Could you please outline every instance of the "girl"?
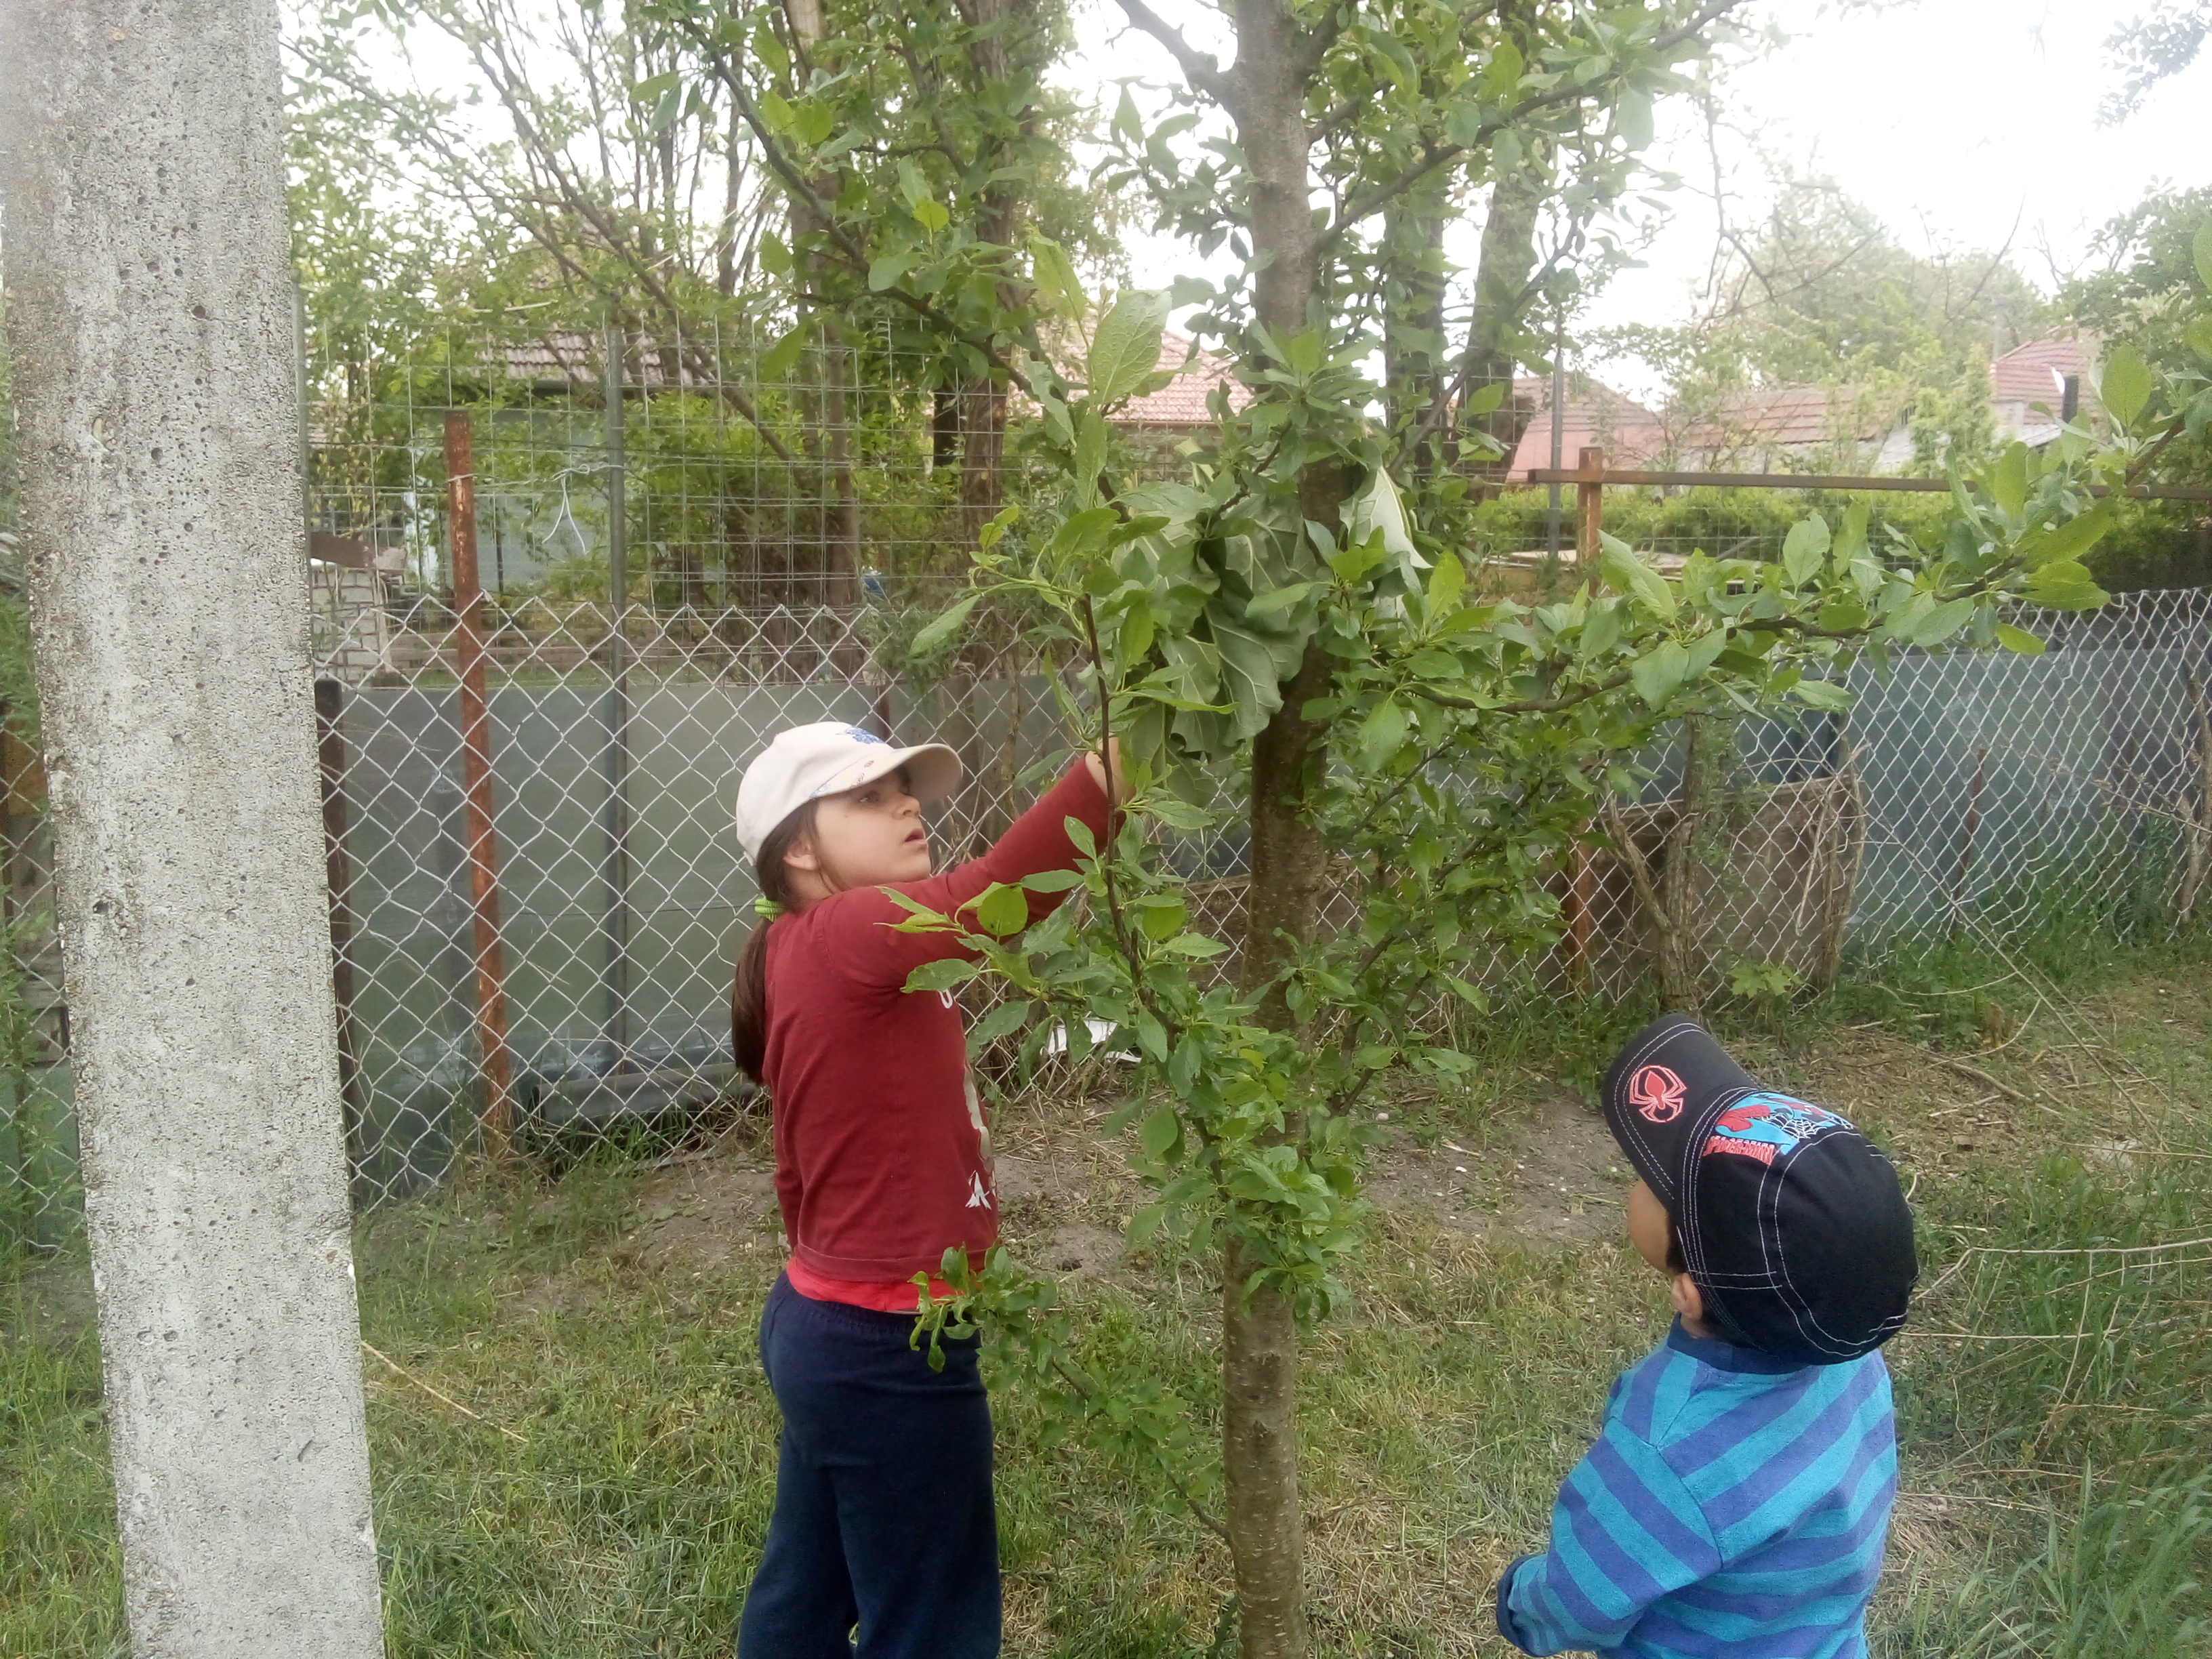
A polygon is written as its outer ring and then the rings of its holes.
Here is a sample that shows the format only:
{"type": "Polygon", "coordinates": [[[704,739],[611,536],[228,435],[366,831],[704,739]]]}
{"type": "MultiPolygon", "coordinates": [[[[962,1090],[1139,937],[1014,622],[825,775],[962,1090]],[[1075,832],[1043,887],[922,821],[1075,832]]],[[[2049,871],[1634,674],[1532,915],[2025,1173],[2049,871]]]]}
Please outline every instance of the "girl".
{"type": "MultiPolygon", "coordinates": [[[[987,1659],[1000,1651],[1000,1603],[992,1480],[992,1431],[974,1340],[946,1341],[941,1372],[909,1344],[920,1273],[935,1274],[948,1248],[964,1248],[976,1264],[998,1235],[988,1130],[967,1063],[963,1022],[951,993],[904,993],[912,969],[963,950],[951,935],[894,931],[908,913],[884,890],[892,886],[945,915],[998,883],[1073,866],[1078,854],[1064,825],[1072,816],[1103,842],[1109,816],[1106,763],[1086,755],[982,857],[934,878],[921,809],[952,793],[962,770],[955,752],[938,744],[898,750],[859,727],[829,722],[784,731],[746,770],[738,792],[737,828],[770,915],[749,938],[737,965],[732,1018],[737,1063],[772,1093],[777,1194],[791,1255],[762,1316],[760,1355],[784,1419],[775,1510],[738,1633],[739,1659],[987,1659]]],[[[1060,896],[1029,895],[1032,918],[1050,909],[1060,896]]]]}

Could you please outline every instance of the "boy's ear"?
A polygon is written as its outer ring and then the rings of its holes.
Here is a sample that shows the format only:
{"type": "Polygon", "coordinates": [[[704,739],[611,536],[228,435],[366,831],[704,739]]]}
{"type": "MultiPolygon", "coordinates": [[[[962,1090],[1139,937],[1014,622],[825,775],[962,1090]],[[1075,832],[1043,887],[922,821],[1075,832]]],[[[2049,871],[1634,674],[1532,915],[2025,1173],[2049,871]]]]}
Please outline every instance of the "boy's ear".
{"type": "Polygon", "coordinates": [[[1687,1322],[1694,1324],[1703,1322],[1704,1313],[1701,1292],[1686,1271],[1674,1273],[1670,1281],[1670,1301],[1674,1309],[1687,1322]]]}

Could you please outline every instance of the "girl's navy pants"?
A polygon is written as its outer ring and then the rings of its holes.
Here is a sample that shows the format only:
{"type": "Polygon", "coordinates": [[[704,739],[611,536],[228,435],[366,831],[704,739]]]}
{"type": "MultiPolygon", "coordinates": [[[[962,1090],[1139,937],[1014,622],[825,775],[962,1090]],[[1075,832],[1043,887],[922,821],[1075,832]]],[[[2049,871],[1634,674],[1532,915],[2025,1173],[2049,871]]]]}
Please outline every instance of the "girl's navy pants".
{"type": "Polygon", "coordinates": [[[763,1310],[759,1342],[763,1364],[784,1418],[775,1498],[764,1552],[738,1624],[738,1659],[991,1659],[1001,1650],[1000,1592],[992,1484],[993,1432],[974,1340],[945,1342],[942,1372],[908,1345],[914,1318],[807,1298],[780,1277],[763,1310]]]}

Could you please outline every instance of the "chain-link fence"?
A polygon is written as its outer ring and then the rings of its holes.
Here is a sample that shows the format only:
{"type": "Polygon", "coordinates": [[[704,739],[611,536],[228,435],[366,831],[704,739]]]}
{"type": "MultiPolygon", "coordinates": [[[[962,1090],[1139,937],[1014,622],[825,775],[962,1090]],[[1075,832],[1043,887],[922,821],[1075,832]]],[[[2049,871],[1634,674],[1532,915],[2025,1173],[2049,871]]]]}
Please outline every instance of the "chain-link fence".
{"type": "MultiPolygon", "coordinates": [[[[959,444],[963,416],[880,343],[644,343],[556,333],[519,343],[455,340],[387,356],[337,336],[310,341],[307,393],[319,708],[348,1142],[362,1204],[424,1191],[477,1152],[516,1144],[557,1160],[615,1146],[653,1156],[709,1139],[745,1104],[729,1059],[727,981],[755,892],[730,829],[737,776],[775,730],[830,717],[957,747],[970,780],[935,826],[941,858],[978,853],[1028,799],[1038,768],[1066,744],[1045,659],[1010,623],[986,620],[952,663],[921,676],[903,667],[902,642],[960,571],[977,504],[1019,495],[1012,473],[978,483],[959,444]]],[[[1747,983],[1776,991],[1826,984],[1856,957],[1979,943],[2001,955],[2038,927],[2116,933],[2164,927],[2194,910],[2212,867],[2212,594],[2126,594],[2100,614],[2021,617],[2051,642],[2045,655],[1899,653],[1887,678],[1855,667],[1850,715],[1707,726],[1677,740],[1642,796],[1610,814],[1612,839],[1554,872],[1564,939],[1542,961],[1491,960],[1483,972],[1562,994],[1711,998],[1747,983]]],[[[52,1247],[74,1229],[76,1169],[58,958],[45,934],[34,767],[8,761],[11,975],[1,1036],[16,1045],[0,1130],[0,1243],[52,1247]]],[[[1207,927],[1233,938],[1243,903],[1243,844],[1234,836],[1176,852],[1207,927]]],[[[1165,430],[1133,429],[1122,441],[1159,460],[1165,430]]]]}

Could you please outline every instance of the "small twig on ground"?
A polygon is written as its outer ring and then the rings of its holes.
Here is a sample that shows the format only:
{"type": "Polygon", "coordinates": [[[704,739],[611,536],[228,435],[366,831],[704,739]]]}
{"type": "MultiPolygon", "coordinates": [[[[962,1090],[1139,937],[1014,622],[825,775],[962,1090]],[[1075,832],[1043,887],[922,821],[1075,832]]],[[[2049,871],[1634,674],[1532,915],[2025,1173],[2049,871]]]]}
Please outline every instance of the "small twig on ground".
{"type": "Polygon", "coordinates": [[[2016,1104],[2027,1105],[2034,1103],[2024,1093],[2002,1082],[1980,1068],[1955,1059],[1931,1052],[1929,1056],[1936,1064],[1987,1086],[2016,1104]]]}
{"type": "Polygon", "coordinates": [[[526,1437],[483,1417],[437,1389],[380,1351],[364,1339],[360,1343],[363,1349],[400,1376],[424,1392],[466,1417],[486,1425],[520,1443],[529,1444],[526,1437]]]}

